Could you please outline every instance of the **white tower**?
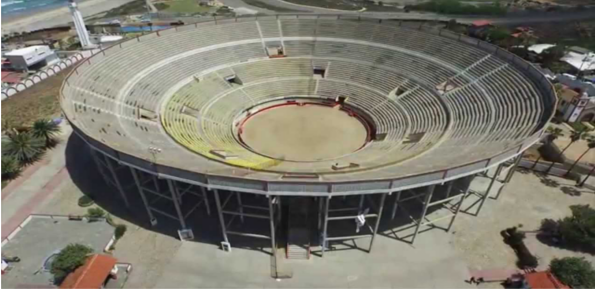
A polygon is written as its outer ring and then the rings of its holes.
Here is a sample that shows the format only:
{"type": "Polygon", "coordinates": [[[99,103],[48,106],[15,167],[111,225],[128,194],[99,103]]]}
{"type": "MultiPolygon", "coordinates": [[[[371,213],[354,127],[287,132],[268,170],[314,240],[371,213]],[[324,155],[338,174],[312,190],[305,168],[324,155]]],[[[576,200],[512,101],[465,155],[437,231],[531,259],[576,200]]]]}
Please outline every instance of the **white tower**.
{"type": "Polygon", "coordinates": [[[81,45],[83,49],[93,48],[94,46],[90,41],[88,32],[85,26],[83,18],[80,12],[77,7],[75,0],[69,0],[69,6],[74,22],[75,28],[77,32],[81,45]]]}

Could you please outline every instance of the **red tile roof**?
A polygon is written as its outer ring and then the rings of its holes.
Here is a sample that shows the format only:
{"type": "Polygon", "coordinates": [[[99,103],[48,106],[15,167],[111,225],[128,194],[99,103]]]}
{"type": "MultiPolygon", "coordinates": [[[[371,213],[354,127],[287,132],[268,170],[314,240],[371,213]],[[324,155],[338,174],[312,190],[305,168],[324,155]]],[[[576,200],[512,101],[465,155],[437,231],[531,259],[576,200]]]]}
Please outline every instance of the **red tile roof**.
{"type": "Polygon", "coordinates": [[[489,25],[491,25],[491,21],[487,20],[477,20],[472,22],[472,25],[478,27],[489,25]]]}
{"type": "Polygon", "coordinates": [[[21,81],[21,77],[20,74],[12,72],[6,71],[2,71],[1,74],[1,82],[6,83],[18,83],[21,81]]]}
{"type": "Polygon", "coordinates": [[[60,286],[61,289],[101,289],[110,272],[116,264],[117,260],[110,256],[96,254],[88,258],[83,266],[78,268],[67,276],[60,286]]]}
{"type": "Polygon", "coordinates": [[[565,285],[556,278],[551,272],[547,271],[539,272],[529,273],[525,274],[525,279],[527,283],[531,289],[569,289],[571,288],[565,285]]]}

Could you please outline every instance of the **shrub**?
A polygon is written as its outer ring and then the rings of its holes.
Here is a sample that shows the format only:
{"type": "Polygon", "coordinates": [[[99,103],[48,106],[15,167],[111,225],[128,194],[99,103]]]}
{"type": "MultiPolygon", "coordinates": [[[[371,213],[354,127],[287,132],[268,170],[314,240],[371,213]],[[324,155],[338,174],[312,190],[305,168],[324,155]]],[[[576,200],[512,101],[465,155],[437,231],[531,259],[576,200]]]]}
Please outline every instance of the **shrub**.
{"type": "Polygon", "coordinates": [[[114,231],[114,235],[117,241],[118,240],[125,234],[125,233],[127,229],[126,225],[120,224],[116,226],[114,231]]]}
{"type": "Polygon", "coordinates": [[[558,227],[563,243],[566,243],[571,246],[577,246],[591,252],[595,252],[595,210],[588,205],[574,205],[570,207],[572,214],[570,217],[566,217],[558,221],[558,227]]]}
{"type": "Polygon", "coordinates": [[[21,164],[18,161],[14,156],[2,156],[1,161],[1,174],[2,180],[6,180],[13,179],[19,176],[22,170],[21,164]]]}
{"type": "Polygon", "coordinates": [[[595,288],[595,271],[590,263],[583,258],[573,257],[567,257],[560,259],[553,259],[550,264],[550,270],[561,282],[573,288],[595,288]]]}
{"type": "Polygon", "coordinates": [[[45,141],[46,147],[51,147],[56,141],[55,136],[60,133],[61,129],[58,124],[56,124],[53,120],[49,119],[42,119],[35,121],[31,129],[33,136],[44,139],[45,141]]]}
{"type": "Polygon", "coordinates": [[[89,208],[87,212],[87,217],[92,218],[101,218],[105,216],[105,211],[99,208],[89,208]]]}
{"type": "Polygon", "coordinates": [[[54,276],[55,283],[60,283],[68,274],[72,272],[77,268],[83,265],[88,255],[94,251],[91,248],[84,245],[78,244],[70,244],[60,251],[52,263],[50,271],[54,276]]]}
{"type": "Polygon", "coordinates": [[[497,1],[491,4],[479,5],[472,5],[466,4],[458,0],[431,0],[431,1],[406,7],[416,10],[430,11],[435,12],[446,14],[462,15],[467,14],[490,15],[501,15],[506,13],[506,7],[503,6],[497,1]]]}
{"type": "Polygon", "coordinates": [[[35,137],[32,133],[28,132],[11,132],[7,137],[2,140],[2,155],[10,156],[18,160],[21,164],[31,162],[40,156],[43,152],[45,148],[45,140],[41,138],[35,137]]]}
{"type": "Polygon", "coordinates": [[[78,200],[78,205],[81,207],[87,207],[93,205],[94,203],[93,199],[86,195],[82,195],[78,200]]]}

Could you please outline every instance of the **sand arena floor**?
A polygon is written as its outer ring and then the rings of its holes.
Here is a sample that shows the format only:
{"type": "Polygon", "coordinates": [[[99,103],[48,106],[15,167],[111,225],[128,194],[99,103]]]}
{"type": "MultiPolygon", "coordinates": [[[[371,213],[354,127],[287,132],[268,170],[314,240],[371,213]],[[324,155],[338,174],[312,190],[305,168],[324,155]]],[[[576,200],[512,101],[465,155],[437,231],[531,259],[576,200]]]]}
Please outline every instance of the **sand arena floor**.
{"type": "Polygon", "coordinates": [[[244,124],[241,136],[244,143],[254,152],[273,158],[278,159],[304,162],[308,161],[331,160],[354,152],[361,148],[365,145],[368,134],[368,129],[359,119],[351,116],[345,111],[340,110],[338,106],[334,108],[320,105],[286,105],[263,110],[250,117],[244,124]]]}

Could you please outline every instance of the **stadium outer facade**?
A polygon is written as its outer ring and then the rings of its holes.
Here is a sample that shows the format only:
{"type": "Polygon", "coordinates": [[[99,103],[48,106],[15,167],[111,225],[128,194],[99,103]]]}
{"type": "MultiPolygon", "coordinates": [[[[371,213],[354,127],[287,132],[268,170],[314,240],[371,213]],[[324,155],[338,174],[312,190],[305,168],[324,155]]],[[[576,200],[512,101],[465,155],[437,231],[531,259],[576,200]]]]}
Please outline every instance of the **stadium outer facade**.
{"type": "MultiPolygon", "coordinates": [[[[181,239],[193,238],[185,222],[192,212],[203,208],[211,214],[209,199],[214,198],[223,238],[222,249],[230,249],[229,235],[270,239],[273,248],[277,247],[275,234],[280,223],[283,203],[304,204],[293,197],[310,197],[315,200],[320,244],[325,245],[333,241],[370,238],[370,251],[382,218],[393,219],[404,202],[419,201],[424,206],[418,219],[412,218],[413,231],[410,242],[414,241],[421,227],[449,218],[447,232],[452,225],[464,199],[469,196],[469,186],[474,176],[495,167],[488,190],[480,197],[478,213],[485,201],[496,179],[504,169],[509,168],[501,191],[511,178],[523,152],[540,139],[556,105],[556,97],[550,83],[537,69],[517,56],[490,44],[445,30],[430,28],[418,23],[394,22],[345,16],[286,15],[270,17],[219,19],[147,34],[103,50],[81,63],[69,74],[61,90],[62,108],[75,133],[87,143],[106,182],[115,186],[128,207],[134,197],[124,190],[127,177],[133,180],[151,223],[157,224],[157,216],[179,220],[181,239]],[[126,98],[134,95],[135,85],[143,85],[140,80],[152,76],[141,66],[172,65],[180,71],[185,68],[166,57],[186,53],[187,47],[178,53],[169,52],[161,59],[159,46],[190,35],[193,29],[198,34],[218,30],[250,36],[252,26],[261,38],[246,39],[237,43],[258,43],[271,61],[270,47],[279,47],[283,59],[289,61],[294,51],[297,55],[302,42],[314,47],[311,56],[300,54],[311,62],[314,69],[320,69],[320,59],[328,58],[338,64],[343,60],[323,55],[317,51],[319,45],[336,42],[342,45],[336,53],[353,52],[358,44],[390,51],[393,55],[402,54],[416,60],[444,66],[450,73],[443,81],[429,85],[412,70],[404,72],[404,78],[417,86],[393,90],[387,94],[389,99],[406,102],[404,96],[426,89],[441,104],[446,122],[428,150],[416,151],[398,161],[388,164],[357,164],[356,168],[305,170],[293,172],[273,161],[265,167],[238,164],[234,152],[214,146],[205,153],[175,138],[164,116],[167,98],[175,98],[175,92],[195,80],[198,84],[209,83],[210,73],[219,68],[219,77],[228,64],[185,73],[184,81],[177,80],[165,87],[166,93],[155,92],[155,111],[126,98]],[[441,151],[441,146],[449,141],[456,126],[456,108],[444,105],[446,99],[468,88],[477,87],[480,92],[499,97],[500,92],[494,92],[484,86],[485,80],[508,70],[524,85],[530,88],[530,93],[501,85],[515,93],[505,97],[522,100],[535,99],[532,110],[515,107],[517,103],[506,103],[502,109],[516,110],[516,115],[535,113],[528,127],[505,130],[490,144],[499,143],[483,151],[465,147],[469,140],[489,138],[489,128],[500,128],[516,121],[506,112],[494,113],[492,104],[491,127],[481,126],[477,119],[467,127],[480,126],[480,133],[441,151]],[[435,57],[428,49],[442,52],[440,47],[430,48],[434,40],[461,49],[466,48],[480,55],[471,65],[456,67],[435,57]],[[329,236],[330,222],[355,219],[363,216],[371,226],[366,234],[329,236]],[[235,217],[268,220],[271,232],[264,234],[229,229],[235,217]],[[440,155],[422,161],[437,160],[437,165],[425,164],[415,167],[415,161],[436,151],[446,154],[459,146],[473,161],[457,162],[460,158],[439,163],[440,155]],[[374,37],[385,29],[394,31],[393,40],[399,42],[395,34],[401,32],[411,36],[406,45],[391,44],[395,49],[376,43],[374,37]],[[432,221],[424,221],[429,208],[446,204],[452,205],[447,215],[432,221]],[[149,196],[155,196],[173,203],[175,211],[167,211],[151,203],[149,196]],[[241,201],[251,194],[266,196],[267,205],[251,205],[241,201]],[[356,201],[357,207],[340,206],[345,197],[356,201]],[[492,60],[497,67],[484,72],[478,69],[492,60]],[[375,31],[366,43],[356,39],[367,32],[375,31]],[[125,124],[132,121],[143,133],[135,133],[125,124]],[[349,30],[352,26],[353,36],[334,36],[340,31],[349,30]],[[137,71],[128,77],[116,72],[118,62],[123,72],[137,71]],[[170,147],[151,139],[166,136],[170,147]],[[266,37],[277,25],[279,37],[266,37]],[[143,54],[144,50],[151,51],[142,59],[134,59],[133,54],[143,54]],[[140,65],[138,69],[127,65],[127,58],[140,65]],[[109,81],[124,77],[123,85],[109,81]],[[184,200],[191,195],[198,201],[191,203],[184,200]],[[182,154],[168,156],[173,148],[182,154]],[[514,137],[505,142],[507,134],[514,137]],[[414,49],[419,38],[419,50],[414,49]],[[499,117],[504,125],[498,125],[499,117]]],[[[223,40],[197,51],[221,50],[229,40],[223,40]]],[[[328,61],[321,78],[332,78],[332,63],[328,61]]],[[[389,71],[380,61],[365,65],[389,71]]],[[[234,74],[227,77],[248,79],[248,75],[234,74]]],[[[243,107],[234,117],[249,115],[243,107]]],[[[411,140],[412,136],[402,133],[399,138],[411,140]]],[[[240,82],[229,86],[249,86],[240,82]]],[[[477,141],[475,147],[488,146],[477,141]]],[[[199,39],[207,42],[208,34],[199,39]]],[[[393,61],[385,53],[383,59],[393,61]]],[[[408,128],[415,122],[409,119],[408,128]]],[[[389,153],[380,151],[379,157],[389,153]]],[[[320,247],[322,255],[327,247],[320,247]]],[[[473,115],[472,106],[467,113],[473,115]]]]}

